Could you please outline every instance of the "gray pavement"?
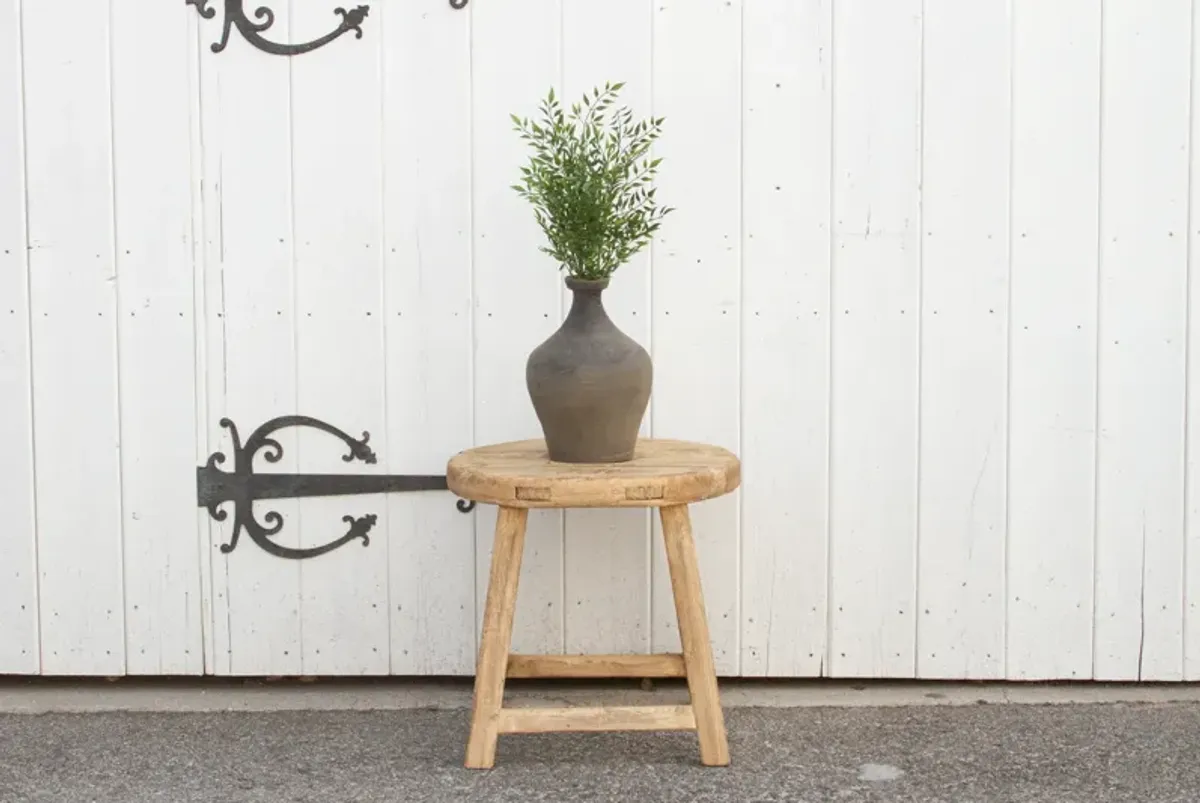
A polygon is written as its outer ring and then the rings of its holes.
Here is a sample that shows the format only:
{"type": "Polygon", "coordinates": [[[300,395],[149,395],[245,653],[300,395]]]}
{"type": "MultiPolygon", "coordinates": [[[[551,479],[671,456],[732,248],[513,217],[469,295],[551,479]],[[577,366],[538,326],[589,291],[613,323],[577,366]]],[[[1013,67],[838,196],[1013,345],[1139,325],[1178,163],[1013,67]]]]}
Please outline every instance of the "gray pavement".
{"type": "Polygon", "coordinates": [[[0,714],[0,801],[7,803],[277,802],[298,803],[457,801],[738,801],[873,801],[1069,803],[1200,801],[1200,705],[1194,702],[1036,705],[973,704],[872,707],[733,707],[727,711],[733,766],[722,769],[699,767],[694,734],[556,734],[501,737],[497,768],[489,772],[467,771],[460,766],[469,714],[463,707],[332,710],[0,714]]]}

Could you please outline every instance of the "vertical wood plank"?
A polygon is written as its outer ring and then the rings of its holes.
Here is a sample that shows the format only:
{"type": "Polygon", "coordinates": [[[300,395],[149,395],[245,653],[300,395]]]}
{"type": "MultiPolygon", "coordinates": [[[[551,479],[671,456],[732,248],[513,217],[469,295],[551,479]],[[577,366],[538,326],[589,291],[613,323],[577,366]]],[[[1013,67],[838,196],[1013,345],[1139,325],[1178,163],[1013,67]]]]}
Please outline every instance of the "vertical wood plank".
{"type": "Polygon", "coordinates": [[[832,3],[827,0],[745,0],[744,19],[742,190],[744,197],[742,343],[742,395],[748,401],[742,417],[742,549],[741,674],[755,676],[819,676],[826,661],[826,579],[828,526],[830,201],[832,108],[832,3]]]}
{"type": "MultiPolygon", "coordinates": [[[[197,408],[199,419],[197,431],[198,464],[220,448],[230,457],[225,433],[217,424],[226,411],[226,358],[224,298],[224,240],[221,190],[221,152],[218,144],[223,134],[220,109],[219,64],[211,52],[211,23],[197,16],[192,22],[197,51],[192,67],[197,87],[192,107],[200,128],[194,143],[196,180],[192,198],[198,212],[193,224],[198,238],[195,253],[199,266],[196,279],[197,363],[197,408]]],[[[196,508],[201,534],[202,593],[204,604],[204,657],[206,674],[229,675],[231,668],[229,628],[232,622],[226,592],[228,582],[227,563],[218,549],[230,536],[229,522],[216,522],[204,508],[196,508]]]]}
{"type": "Polygon", "coordinates": [[[121,528],[117,332],[117,279],[114,249],[110,95],[111,29],[107,4],[75,0],[57,4],[23,3],[23,28],[30,290],[32,321],[34,433],[38,511],[42,670],[44,674],[117,675],[125,671],[121,528]]]}
{"type": "MultiPolygon", "coordinates": [[[[474,343],[474,408],[476,441],[481,444],[541,436],[541,432],[524,383],[527,355],[557,328],[560,314],[562,278],[555,264],[537,249],[544,241],[529,205],[510,188],[528,157],[527,147],[512,130],[509,115],[537,116],[537,107],[552,85],[559,91],[562,10],[559,0],[529,0],[518,5],[471,3],[472,33],[472,100],[474,343]]],[[[530,512],[512,650],[534,653],[560,652],[564,647],[563,574],[563,519],[561,511],[539,510],[530,512]]],[[[481,506],[476,516],[477,605],[482,605],[496,514],[493,506],[481,506]]]]}
{"type": "Polygon", "coordinates": [[[918,417],[920,237],[921,2],[914,0],[882,4],[841,4],[834,8],[834,216],[831,429],[830,653],[832,676],[914,676],[916,603],[915,573],[918,465],[918,417]]]}
{"type": "Polygon", "coordinates": [[[195,478],[188,469],[196,460],[196,386],[192,182],[192,65],[196,45],[190,15],[171,5],[146,8],[114,3],[112,41],[113,118],[120,365],[122,492],[127,673],[145,675],[201,674],[203,668],[200,548],[195,511],[195,478]],[[159,34],[146,37],[147,26],[159,34]]]}
{"type": "MultiPolygon", "coordinates": [[[[219,18],[200,24],[207,287],[205,328],[214,335],[207,338],[209,447],[230,454],[230,438],[217,424],[226,415],[239,427],[242,438],[271,418],[296,412],[296,389],[289,69],[287,58],[269,57],[235,36],[219,55],[208,49],[220,34],[219,18]]],[[[300,565],[265,553],[244,536],[228,556],[217,549],[231,537],[232,514],[224,523],[211,525],[214,672],[222,675],[297,675],[301,673],[300,565]]],[[[295,546],[298,504],[288,499],[255,505],[257,520],[274,510],[284,517],[283,539],[295,546]]],[[[277,434],[284,453],[279,463],[269,464],[259,455],[254,469],[287,472],[297,471],[295,432],[286,430],[277,434]]],[[[288,7],[278,4],[272,35],[288,36],[288,7]]]]}
{"type": "Polygon", "coordinates": [[[1003,678],[1004,662],[1007,400],[1007,305],[1008,301],[1010,17],[1006,5],[927,0],[925,5],[923,110],[921,388],[917,675],[923,678],[1003,678]]]}
{"type": "Polygon", "coordinates": [[[1195,313],[1200,309],[1200,273],[1198,269],[1200,234],[1200,119],[1195,112],[1200,106],[1200,61],[1194,57],[1194,50],[1200,42],[1200,10],[1194,4],[1191,25],[1193,51],[1190,92],[1188,235],[1187,243],[1188,265],[1186,371],[1187,378],[1185,475],[1184,592],[1184,681],[1200,680],[1200,328],[1195,313]]]}
{"type": "Polygon", "coordinates": [[[1192,2],[1181,0],[1147,4],[1129,0],[1108,0],[1104,5],[1102,40],[1100,267],[1097,488],[1094,678],[1106,680],[1181,680],[1183,673],[1184,490],[1186,384],[1188,160],[1192,2]]]}
{"type": "MultiPolygon", "coordinates": [[[[201,17],[189,15],[190,54],[188,64],[190,87],[189,107],[192,120],[190,149],[191,159],[191,258],[193,262],[192,291],[195,359],[194,370],[194,408],[196,417],[193,435],[197,465],[205,461],[215,448],[211,439],[213,401],[224,398],[220,380],[224,375],[223,329],[210,323],[209,298],[220,308],[220,271],[208,269],[211,264],[220,265],[219,217],[215,215],[217,194],[207,185],[205,137],[210,127],[205,119],[205,92],[203,59],[207,49],[199,33],[205,22],[201,17]]],[[[216,612],[214,588],[214,534],[219,528],[207,509],[196,507],[194,511],[199,566],[202,663],[202,673],[209,676],[216,671],[216,612]]]]}
{"type": "MultiPolygon", "coordinates": [[[[667,218],[653,246],[653,351],[655,382],[652,425],[655,436],[708,442],[737,451],[740,447],[740,365],[741,119],[742,3],[656,3],[654,19],[654,115],[666,118],[658,153],[666,157],[659,171],[659,196],[662,202],[678,209],[667,218]]],[[[739,671],[739,492],[692,507],[692,516],[718,674],[731,675],[739,671]]],[[[656,548],[653,569],[653,651],[675,651],[679,637],[662,548],[656,548]]]]}
{"type": "MultiPolygon", "coordinates": [[[[565,512],[565,639],[567,653],[646,653],[650,646],[650,516],[647,510],[571,510],[565,512]]],[[[626,82],[617,105],[629,105],[637,120],[652,115],[652,4],[643,0],[613,0],[603,4],[567,3],[563,9],[563,93],[568,102],[607,82],[626,82]]],[[[650,351],[650,247],[614,273],[609,289],[604,294],[605,309],[620,329],[650,351]]],[[[652,412],[648,409],[641,428],[641,436],[649,436],[652,412]]],[[[571,299],[564,287],[564,314],[571,299]]]]}
{"type": "Polygon", "coordinates": [[[6,524],[0,534],[0,674],[35,674],[39,671],[37,562],[30,348],[29,271],[26,244],[26,209],[25,138],[20,1],[12,0],[0,6],[0,51],[8,55],[0,61],[0,300],[0,442],[6,445],[0,461],[0,510],[5,510],[6,524]]]}
{"type": "Polygon", "coordinates": [[[1011,326],[1009,508],[1006,674],[1010,679],[1085,678],[1092,672],[1092,613],[1096,407],[1097,262],[1098,258],[1100,8],[1087,0],[1049,4],[1028,0],[1013,0],[1011,326]]]}
{"type": "MultiPolygon", "coordinates": [[[[292,101],[292,174],[294,205],[297,390],[296,412],[326,421],[356,437],[366,430],[376,455],[389,456],[384,364],[382,186],[382,40],[378,17],[371,17],[361,41],[350,37],[290,61],[292,101]]],[[[343,516],[378,516],[367,545],[354,543],[300,564],[302,671],[307,675],[387,675],[390,661],[388,605],[388,554],[391,540],[384,495],[302,500],[295,535],[303,547],[321,546],[346,532],[343,516]]],[[[301,433],[297,467],[303,473],[383,473],[385,464],[343,463],[343,445],[321,433],[301,433]]],[[[324,4],[291,3],[291,39],[309,41],[334,25],[338,18],[324,4]]]]}
{"type": "MultiPolygon", "coordinates": [[[[384,50],[384,189],[387,412],[387,472],[444,473],[450,456],[472,445],[471,126],[471,13],[442,7],[435,11],[411,3],[384,7],[378,19],[384,50]]],[[[462,515],[444,492],[388,497],[391,671],[400,675],[473,674],[475,660],[475,515],[462,515]]]]}

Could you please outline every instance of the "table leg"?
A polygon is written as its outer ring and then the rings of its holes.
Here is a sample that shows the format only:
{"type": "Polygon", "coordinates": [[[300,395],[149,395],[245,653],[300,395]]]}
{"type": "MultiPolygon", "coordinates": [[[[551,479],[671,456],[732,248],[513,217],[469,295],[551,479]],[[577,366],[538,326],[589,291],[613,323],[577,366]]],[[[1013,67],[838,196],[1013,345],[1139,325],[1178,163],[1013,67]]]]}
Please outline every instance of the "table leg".
{"type": "Polygon", "coordinates": [[[696,720],[702,764],[709,766],[724,766],[730,763],[726,732],[720,702],[694,541],[687,505],[661,507],[660,511],[691,702],[696,720]]]}
{"type": "Polygon", "coordinates": [[[498,734],[498,720],[502,704],[527,519],[529,509],[499,507],[476,673],[472,722],[465,763],[467,768],[482,769],[491,768],[494,764],[498,734]]]}

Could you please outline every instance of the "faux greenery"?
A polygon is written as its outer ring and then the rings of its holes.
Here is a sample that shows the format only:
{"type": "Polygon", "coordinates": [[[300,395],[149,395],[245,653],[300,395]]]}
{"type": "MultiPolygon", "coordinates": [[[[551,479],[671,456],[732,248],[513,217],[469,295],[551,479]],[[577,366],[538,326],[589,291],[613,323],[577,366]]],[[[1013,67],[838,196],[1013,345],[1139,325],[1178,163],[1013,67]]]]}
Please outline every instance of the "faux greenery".
{"type": "Polygon", "coordinates": [[[611,109],[624,83],[609,83],[594,89],[565,113],[552,88],[540,107],[541,121],[532,121],[511,115],[516,130],[533,150],[528,165],[521,167],[522,181],[512,187],[533,206],[535,217],[550,244],[541,247],[572,277],[589,280],[605,279],[649,243],[670,208],[657,206],[653,181],[662,158],[649,159],[650,147],[660,135],[664,118],[649,118],[635,123],[628,108],[611,109]]]}

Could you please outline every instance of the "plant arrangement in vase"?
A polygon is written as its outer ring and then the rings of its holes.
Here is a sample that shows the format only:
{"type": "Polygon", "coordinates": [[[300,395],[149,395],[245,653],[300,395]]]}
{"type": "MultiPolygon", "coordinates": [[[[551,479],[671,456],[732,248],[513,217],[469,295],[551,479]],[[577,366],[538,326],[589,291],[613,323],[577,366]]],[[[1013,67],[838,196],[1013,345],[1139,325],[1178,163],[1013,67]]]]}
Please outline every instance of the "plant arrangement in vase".
{"type": "Polygon", "coordinates": [[[582,100],[565,111],[552,89],[540,106],[538,122],[512,115],[514,126],[533,151],[514,189],[533,206],[535,217],[548,243],[540,248],[557,262],[573,295],[572,307],[560,328],[530,353],[526,368],[527,388],[553,461],[575,463],[608,463],[632,460],[638,433],[651,394],[653,369],[646,349],[618,329],[605,312],[601,297],[615,271],[648,245],[671,208],[657,205],[653,181],[662,158],[651,158],[650,149],[662,132],[663,117],[634,121],[631,110],[613,105],[624,83],[609,83],[584,95],[582,100]]]}

